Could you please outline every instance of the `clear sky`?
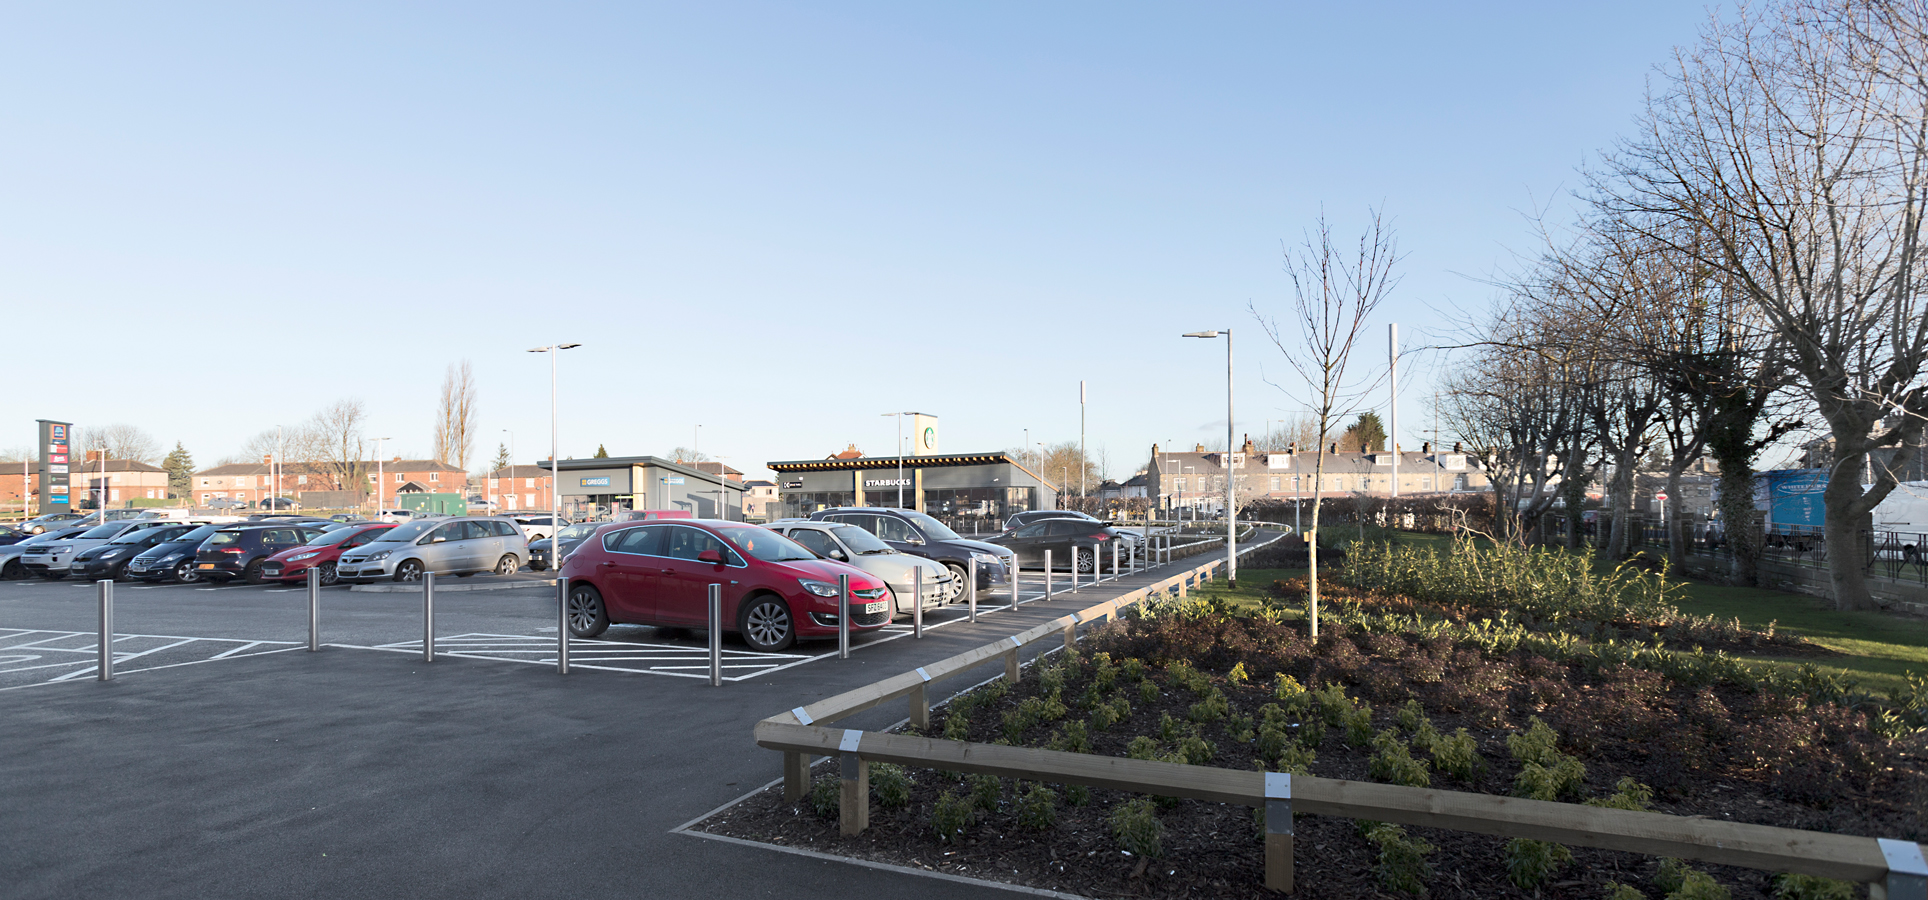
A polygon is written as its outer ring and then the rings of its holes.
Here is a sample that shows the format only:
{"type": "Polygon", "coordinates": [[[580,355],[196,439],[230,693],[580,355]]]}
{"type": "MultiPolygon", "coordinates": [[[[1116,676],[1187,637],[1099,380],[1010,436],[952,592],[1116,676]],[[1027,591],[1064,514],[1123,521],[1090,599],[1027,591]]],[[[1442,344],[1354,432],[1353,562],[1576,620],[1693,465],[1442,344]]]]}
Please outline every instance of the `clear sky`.
{"type": "MultiPolygon", "coordinates": [[[[979,451],[1078,437],[1078,380],[1089,380],[1088,439],[1123,477],[1158,443],[1189,445],[1224,433],[1224,345],[1177,337],[1202,328],[1238,328],[1238,431],[1255,433],[1304,402],[1277,351],[1262,340],[1246,304],[1286,311],[1280,249],[1324,209],[1347,234],[1377,205],[1396,219],[1405,280],[1384,314],[1419,344],[1424,330],[1485,307],[1493,291],[1479,280],[1534,244],[1525,215],[1538,204],[1564,208],[1577,166],[1629,125],[1651,72],[1707,15],[1698,3],[622,4],[13,4],[0,8],[0,326],[13,379],[0,399],[0,446],[30,447],[34,418],[131,423],[210,462],[265,428],[297,423],[336,398],[360,397],[396,452],[428,453],[436,391],[449,362],[471,359],[481,388],[481,457],[513,431],[520,462],[547,452],[549,366],[533,345],[582,342],[560,358],[563,456],[661,454],[692,442],[753,474],[768,460],[824,457],[852,442],[875,456],[893,452],[896,409],[939,414],[944,451],[979,451]]],[[[1429,375],[1415,368],[1402,400],[1401,440],[1416,446],[1429,375]]]]}

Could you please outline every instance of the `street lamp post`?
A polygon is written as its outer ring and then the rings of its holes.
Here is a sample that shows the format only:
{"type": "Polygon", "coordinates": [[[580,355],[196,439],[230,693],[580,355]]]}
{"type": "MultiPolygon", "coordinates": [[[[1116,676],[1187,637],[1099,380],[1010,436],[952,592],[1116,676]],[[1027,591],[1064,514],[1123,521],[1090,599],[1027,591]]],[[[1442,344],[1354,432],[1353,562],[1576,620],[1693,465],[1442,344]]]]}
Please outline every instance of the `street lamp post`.
{"type": "MultiPolygon", "coordinates": [[[[1233,336],[1231,328],[1221,331],[1227,342],[1227,402],[1228,408],[1226,453],[1225,457],[1226,487],[1225,503],[1227,527],[1227,566],[1228,582],[1235,585],[1237,552],[1235,546],[1236,529],[1235,478],[1233,471],[1234,449],[1233,336]]],[[[1220,330],[1185,333],[1183,337],[1210,339],[1220,337],[1220,330]]]]}
{"type": "Polygon", "coordinates": [[[557,405],[557,372],[556,355],[559,351],[580,347],[580,343],[567,343],[529,349],[533,353],[548,353],[551,363],[552,449],[550,460],[552,507],[552,551],[554,542],[553,533],[560,530],[560,496],[558,418],[557,405]]]}
{"type": "Polygon", "coordinates": [[[897,418],[898,430],[897,444],[898,456],[897,486],[898,492],[898,508],[904,508],[904,478],[903,471],[904,459],[902,423],[903,416],[915,416],[924,414],[912,411],[880,414],[885,417],[893,417],[897,418]]]}
{"type": "MultiPolygon", "coordinates": [[[[507,487],[513,490],[513,471],[515,464],[515,438],[513,430],[504,428],[503,432],[509,435],[509,443],[510,459],[506,469],[508,474],[507,481],[507,487]]],[[[503,493],[501,484],[502,476],[498,474],[498,488],[494,499],[502,497],[503,493]]],[[[502,508],[498,508],[495,512],[501,512],[502,508]]],[[[498,499],[498,503],[504,502],[498,499]]]]}
{"type": "Polygon", "coordinates": [[[381,520],[383,506],[382,502],[382,493],[385,477],[384,460],[381,450],[381,443],[391,439],[387,437],[372,438],[375,444],[375,453],[378,463],[378,476],[376,484],[374,518],[376,522],[381,520]]]}

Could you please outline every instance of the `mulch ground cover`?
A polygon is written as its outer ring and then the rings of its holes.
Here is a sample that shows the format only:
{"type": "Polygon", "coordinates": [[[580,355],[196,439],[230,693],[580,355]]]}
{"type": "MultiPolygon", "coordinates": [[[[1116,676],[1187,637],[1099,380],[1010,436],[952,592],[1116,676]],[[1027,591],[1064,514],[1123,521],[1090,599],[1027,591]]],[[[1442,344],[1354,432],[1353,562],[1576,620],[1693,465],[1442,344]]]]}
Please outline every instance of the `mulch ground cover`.
{"type": "MultiPolygon", "coordinates": [[[[1080,650],[1031,667],[1016,686],[999,681],[955,700],[934,718],[933,736],[1361,780],[1425,784],[1441,789],[1580,801],[1652,792],[1646,807],[1664,813],[1878,837],[1923,838],[1928,789],[1921,732],[1882,738],[1870,724],[1875,705],[1835,696],[1821,701],[1791,689],[1541,656],[1516,648],[1500,654],[1456,637],[1329,631],[1315,643],[1299,621],[1197,610],[1128,618],[1088,635],[1080,650]]],[[[1120,825],[1136,795],[909,769],[894,795],[872,800],[870,830],[854,838],[839,835],[834,804],[784,803],[779,787],[757,795],[697,827],[717,834],[1093,897],[1275,897],[1263,888],[1262,828],[1251,808],[1186,800],[1153,802],[1158,847],[1147,854],[1141,829],[1121,836],[1120,825]],[[934,820],[971,808],[962,829],[941,837],[934,820]]],[[[1521,887],[1508,873],[1534,850],[1497,837],[1413,827],[1390,839],[1347,818],[1295,817],[1299,897],[1410,896],[1394,887],[1404,874],[1429,897],[1602,898],[1616,882],[1657,898],[1676,888],[1652,857],[1580,848],[1521,887]]],[[[1776,897],[1771,872],[1699,865],[1731,897],[1776,897]]],[[[873,794],[891,794],[892,775],[873,773],[873,794]]],[[[835,786],[834,764],[816,769],[820,788],[835,786]]]]}

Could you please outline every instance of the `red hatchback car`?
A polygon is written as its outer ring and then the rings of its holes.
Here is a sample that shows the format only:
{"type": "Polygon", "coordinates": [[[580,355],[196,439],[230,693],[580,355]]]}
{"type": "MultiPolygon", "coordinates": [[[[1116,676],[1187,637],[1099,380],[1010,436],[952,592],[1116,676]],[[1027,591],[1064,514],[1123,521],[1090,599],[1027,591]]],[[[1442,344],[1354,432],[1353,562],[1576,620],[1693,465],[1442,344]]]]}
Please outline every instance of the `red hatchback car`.
{"type": "Polygon", "coordinates": [[[756,651],[784,650],[801,638],[834,637],[838,630],[838,575],[849,575],[852,596],[851,632],[855,633],[883,627],[891,617],[889,591],[883,582],[852,566],[822,558],[798,544],[764,527],[723,521],[693,519],[668,522],[624,523],[605,526],[568,556],[559,574],[568,579],[568,619],[571,635],[587,639],[602,634],[611,623],[707,628],[707,586],[721,584],[726,631],[735,630],[756,651]]]}
{"type": "Polygon", "coordinates": [[[393,523],[368,523],[347,526],[324,533],[303,544],[276,553],[263,563],[261,574],[264,581],[292,582],[305,580],[310,569],[320,569],[321,584],[331,586],[337,583],[336,564],[343,551],[371,542],[382,532],[397,526],[393,523]]]}

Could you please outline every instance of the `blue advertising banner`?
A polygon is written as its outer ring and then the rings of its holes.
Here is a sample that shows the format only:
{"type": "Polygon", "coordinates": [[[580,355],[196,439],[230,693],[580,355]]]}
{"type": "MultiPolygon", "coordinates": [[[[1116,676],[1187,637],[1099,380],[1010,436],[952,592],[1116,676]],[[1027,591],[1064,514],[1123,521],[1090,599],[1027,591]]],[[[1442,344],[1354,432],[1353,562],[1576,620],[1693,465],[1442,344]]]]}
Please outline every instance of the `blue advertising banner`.
{"type": "Polygon", "coordinates": [[[1790,526],[1820,528],[1825,524],[1824,507],[1822,494],[1826,486],[1828,469],[1774,470],[1760,473],[1759,478],[1766,495],[1766,525],[1769,531],[1790,526]]]}

